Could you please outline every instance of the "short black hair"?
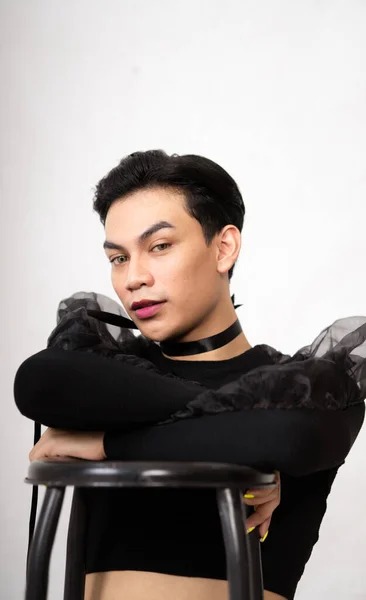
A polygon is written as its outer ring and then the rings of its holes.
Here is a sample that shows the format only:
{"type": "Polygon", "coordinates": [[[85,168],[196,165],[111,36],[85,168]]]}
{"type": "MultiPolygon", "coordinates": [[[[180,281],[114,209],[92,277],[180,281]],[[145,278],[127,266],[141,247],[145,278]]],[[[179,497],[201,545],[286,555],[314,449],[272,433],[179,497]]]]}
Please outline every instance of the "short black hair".
{"type": "MultiPolygon", "coordinates": [[[[187,212],[200,223],[207,247],[211,244],[213,237],[229,224],[234,224],[240,232],[243,226],[245,211],[244,203],[237,184],[231,176],[220,166],[210,159],[197,155],[168,155],[164,150],[148,150],[135,152],[126,156],[104,177],[96,185],[93,204],[93,209],[99,214],[101,222],[105,225],[106,217],[109,209],[114,202],[138,190],[150,188],[168,187],[181,192],[184,196],[187,212]]],[[[228,272],[229,281],[233,275],[234,264],[228,272]]]]}

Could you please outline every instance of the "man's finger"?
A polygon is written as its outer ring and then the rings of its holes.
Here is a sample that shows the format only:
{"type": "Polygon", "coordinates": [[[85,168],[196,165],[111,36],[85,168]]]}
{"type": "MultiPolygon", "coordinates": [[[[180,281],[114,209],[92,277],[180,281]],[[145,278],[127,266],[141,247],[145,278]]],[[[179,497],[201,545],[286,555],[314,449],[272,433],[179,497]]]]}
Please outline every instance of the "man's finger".
{"type": "Polygon", "coordinates": [[[280,485],[277,484],[273,485],[269,486],[271,487],[253,489],[247,490],[243,496],[243,497],[247,499],[260,498],[264,498],[269,496],[277,490],[279,486],[280,485]]]}
{"type": "Polygon", "coordinates": [[[265,536],[269,529],[271,520],[271,516],[270,518],[266,519],[262,524],[258,526],[258,531],[261,538],[262,538],[265,536]]]}
{"type": "Polygon", "coordinates": [[[267,519],[271,517],[273,512],[278,505],[278,501],[273,501],[260,506],[256,510],[256,511],[247,518],[247,530],[253,527],[256,527],[260,525],[267,519]]]}
{"type": "Polygon", "coordinates": [[[254,506],[261,505],[275,500],[280,497],[277,489],[274,491],[269,495],[260,497],[250,498],[243,497],[243,501],[246,505],[250,506],[254,506]]]}

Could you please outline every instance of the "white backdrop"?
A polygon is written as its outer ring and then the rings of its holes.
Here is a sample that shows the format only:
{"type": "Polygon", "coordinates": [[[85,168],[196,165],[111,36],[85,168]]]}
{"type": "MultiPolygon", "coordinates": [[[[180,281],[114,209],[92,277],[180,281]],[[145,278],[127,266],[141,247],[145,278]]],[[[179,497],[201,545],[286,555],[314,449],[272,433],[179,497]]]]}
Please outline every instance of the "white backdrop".
{"type": "MultiPolygon", "coordinates": [[[[33,441],[33,423],[20,415],[14,403],[12,388],[16,368],[28,356],[42,349],[55,322],[58,300],[78,290],[99,291],[116,299],[109,280],[109,267],[102,249],[103,228],[92,208],[93,186],[122,156],[136,150],[162,148],[169,152],[203,154],[220,163],[239,183],[247,209],[242,251],[232,285],[242,326],[251,344],[268,343],[289,354],[313,340],[324,327],[341,317],[366,314],[365,256],[366,186],[366,3],[361,1],[219,0],[144,0],[2,0],[1,4],[1,284],[1,395],[0,598],[6,600],[19,600],[23,595],[31,488],[23,482],[33,441]]],[[[334,484],[319,539],[298,589],[297,600],[357,600],[366,598],[364,563],[366,548],[364,452],[366,447],[365,427],[334,484]]],[[[68,492],[52,557],[49,599],[61,600],[67,515],[70,497],[68,492]]]]}

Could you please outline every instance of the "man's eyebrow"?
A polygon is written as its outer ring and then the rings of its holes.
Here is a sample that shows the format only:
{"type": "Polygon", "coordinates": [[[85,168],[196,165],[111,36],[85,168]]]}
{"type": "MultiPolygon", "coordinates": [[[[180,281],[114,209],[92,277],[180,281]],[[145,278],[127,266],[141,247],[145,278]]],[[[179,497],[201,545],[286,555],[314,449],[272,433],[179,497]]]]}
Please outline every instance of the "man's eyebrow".
{"type": "MultiPolygon", "coordinates": [[[[166,228],[175,228],[175,226],[170,223],[166,221],[159,221],[154,224],[144,231],[137,239],[138,246],[140,245],[149,237],[153,234],[161,229],[166,228]]],[[[126,250],[122,245],[106,240],[103,244],[103,248],[105,249],[126,250]]]]}

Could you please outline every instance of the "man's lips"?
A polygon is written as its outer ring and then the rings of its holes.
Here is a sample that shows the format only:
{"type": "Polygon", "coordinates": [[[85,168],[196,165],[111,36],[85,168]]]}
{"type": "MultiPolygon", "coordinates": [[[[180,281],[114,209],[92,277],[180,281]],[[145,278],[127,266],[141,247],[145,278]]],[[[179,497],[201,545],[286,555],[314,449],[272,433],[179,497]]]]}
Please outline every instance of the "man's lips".
{"type": "Polygon", "coordinates": [[[150,317],[157,313],[160,309],[163,304],[165,304],[165,301],[161,301],[163,302],[156,303],[152,305],[143,307],[139,309],[136,309],[135,312],[138,318],[145,318],[150,317]]]}
{"type": "Polygon", "coordinates": [[[159,304],[166,301],[158,301],[152,300],[144,299],[138,302],[133,302],[131,306],[131,310],[138,310],[145,307],[154,305],[155,304],[159,304]]]}

